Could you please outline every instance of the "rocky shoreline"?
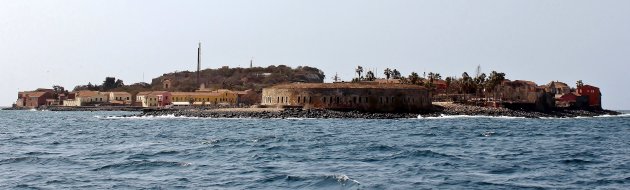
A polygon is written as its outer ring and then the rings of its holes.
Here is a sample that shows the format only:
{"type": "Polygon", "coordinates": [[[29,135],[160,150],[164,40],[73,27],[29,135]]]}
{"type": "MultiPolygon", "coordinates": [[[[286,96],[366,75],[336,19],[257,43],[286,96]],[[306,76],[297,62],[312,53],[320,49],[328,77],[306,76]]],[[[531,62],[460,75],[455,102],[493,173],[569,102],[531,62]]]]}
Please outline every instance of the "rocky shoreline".
{"type": "Polygon", "coordinates": [[[617,115],[622,113],[608,110],[595,111],[593,110],[558,110],[551,112],[545,113],[521,110],[512,110],[504,108],[493,108],[463,105],[459,104],[450,104],[448,105],[435,105],[433,110],[421,113],[369,113],[354,111],[339,111],[319,109],[301,109],[297,108],[285,109],[267,109],[263,108],[241,109],[211,109],[207,110],[191,109],[174,109],[146,110],[142,113],[134,115],[128,115],[124,117],[137,116],[159,116],[172,115],[178,117],[220,118],[259,118],[263,119],[274,118],[312,118],[351,119],[355,118],[360,119],[396,119],[426,117],[438,117],[446,115],[490,116],[498,116],[533,118],[561,118],[584,117],[590,117],[604,115],[617,115]]]}
{"type": "MultiPolygon", "coordinates": [[[[181,117],[218,118],[259,118],[263,119],[276,118],[321,118],[342,119],[346,118],[351,119],[396,119],[426,117],[436,117],[454,115],[479,116],[506,117],[541,118],[562,118],[589,117],[605,115],[618,115],[622,113],[608,110],[557,110],[550,112],[539,112],[523,110],[512,110],[505,108],[482,107],[450,103],[436,103],[433,110],[417,113],[368,113],[356,111],[339,111],[320,109],[311,109],[289,108],[285,109],[277,108],[236,108],[186,109],[147,109],[139,107],[50,107],[39,110],[58,111],[143,111],[137,114],[125,115],[123,117],[163,116],[170,115],[181,117]]],[[[24,110],[26,109],[6,108],[2,110],[24,110]]]]}

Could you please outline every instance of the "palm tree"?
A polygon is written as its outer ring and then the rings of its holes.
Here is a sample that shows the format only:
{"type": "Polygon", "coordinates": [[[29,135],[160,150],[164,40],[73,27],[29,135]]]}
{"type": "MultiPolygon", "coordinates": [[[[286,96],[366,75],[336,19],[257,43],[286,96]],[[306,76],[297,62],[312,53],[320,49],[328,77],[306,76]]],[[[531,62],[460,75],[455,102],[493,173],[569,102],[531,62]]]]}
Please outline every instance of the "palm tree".
{"type": "Polygon", "coordinates": [[[446,93],[448,96],[448,91],[451,84],[453,80],[453,77],[446,77],[445,81],[446,83],[446,93]]]}
{"type": "Polygon", "coordinates": [[[440,74],[439,73],[435,73],[431,72],[428,75],[429,80],[432,84],[435,80],[440,80],[442,78],[440,74]]]}
{"type": "Polygon", "coordinates": [[[361,73],[363,72],[363,70],[362,66],[358,66],[356,70],[355,71],[358,75],[359,76],[358,78],[360,81],[361,77],[361,73]]]}
{"type": "Polygon", "coordinates": [[[505,81],[505,73],[501,73],[494,71],[492,71],[489,77],[486,85],[486,89],[492,91],[493,93],[493,99],[496,99],[496,87],[500,84],[501,84],[504,79],[505,81]]]}
{"type": "Polygon", "coordinates": [[[408,76],[410,82],[412,83],[410,84],[418,84],[420,79],[419,75],[415,72],[412,72],[409,76],[409,78],[408,76]]]}
{"type": "Polygon", "coordinates": [[[392,70],[388,68],[387,67],[384,71],[385,76],[386,74],[386,79],[389,80],[389,79],[392,74],[392,70]]]}
{"type": "Polygon", "coordinates": [[[476,91],[475,87],[474,82],[470,76],[469,76],[467,72],[465,72],[462,74],[461,83],[461,89],[463,93],[468,94],[468,93],[476,91]]]}

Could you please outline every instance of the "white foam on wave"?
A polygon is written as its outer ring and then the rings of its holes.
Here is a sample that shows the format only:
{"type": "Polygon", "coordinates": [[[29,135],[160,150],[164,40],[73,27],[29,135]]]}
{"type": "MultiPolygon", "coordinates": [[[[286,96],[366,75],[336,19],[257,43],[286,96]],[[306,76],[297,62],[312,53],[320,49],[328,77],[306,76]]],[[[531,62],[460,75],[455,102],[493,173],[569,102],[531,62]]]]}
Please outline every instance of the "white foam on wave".
{"type": "Polygon", "coordinates": [[[623,113],[625,114],[613,115],[607,115],[609,114],[605,115],[595,116],[593,117],[599,118],[603,118],[618,117],[630,117],[630,113],[623,113]]]}
{"type": "MultiPolygon", "coordinates": [[[[220,118],[202,117],[198,117],[180,116],[176,116],[173,114],[167,114],[169,115],[152,116],[154,115],[148,116],[126,116],[128,117],[120,116],[107,116],[102,119],[128,119],[147,120],[170,119],[202,119],[223,120],[234,120],[253,119],[251,118],[220,118]]],[[[96,117],[100,119],[100,116],[96,117]]]]}
{"type": "Polygon", "coordinates": [[[501,119],[526,119],[525,117],[521,117],[503,116],[495,116],[475,115],[447,115],[441,114],[440,116],[434,117],[424,117],[421,115],[418,116],[418,119],[451,119],[470,118],[482,118],[501,119]]]}
{"type": "Polygon", "coordinates": [[[626,117],[630,117],[630,114],[626,113],[624,114],[615,115],[611,115],[605,114],[607,115],[591,116],[593,117],[586,116],[568,117],[541,117],[540,119],[559,120],[578,119],[583,119],[602,118],[615,118],[626,117]]]}
{"type": "Polygon", "coordinates": [[[333,175],[334,178],[338,180],[337,181],[341,183],[350,182],[357,184],[361,184],[361,183],[355,180],[348,177],[348,176],[341,174],[343,175],[333,175]]]}

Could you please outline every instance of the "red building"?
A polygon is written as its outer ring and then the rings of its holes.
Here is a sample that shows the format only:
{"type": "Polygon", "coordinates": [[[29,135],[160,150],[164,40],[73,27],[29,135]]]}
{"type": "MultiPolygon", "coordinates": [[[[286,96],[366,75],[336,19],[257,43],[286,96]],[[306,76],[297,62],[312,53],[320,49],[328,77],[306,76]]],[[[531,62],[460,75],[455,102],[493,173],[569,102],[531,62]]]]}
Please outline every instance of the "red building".
{"type": "Polygon", "coordinates": [[[577,91],[580,95],[589,97],[588,98],[588,105],[593,108],[601,109],[601,93],[598,87],[593,86],[589,85],[584,85],[582,86],[578,86],[577,91]]]}
{"type": "Polygon", "coordinates": [[[441,94],[446,93],[448,85],[447,84],[445,80],[434,80],[433,83],[435,86],[436,93],[441,94]]]}

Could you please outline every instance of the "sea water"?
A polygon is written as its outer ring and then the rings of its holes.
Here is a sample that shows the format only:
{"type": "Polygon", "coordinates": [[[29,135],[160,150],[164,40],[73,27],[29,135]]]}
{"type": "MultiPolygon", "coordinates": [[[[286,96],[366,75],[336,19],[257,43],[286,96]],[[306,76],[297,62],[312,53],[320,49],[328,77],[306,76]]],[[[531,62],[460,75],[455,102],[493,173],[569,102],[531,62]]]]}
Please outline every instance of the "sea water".
{"type": "Polygon", "coordinates": [[[630,115],[587,118],[559,119],[535,119],[498,117],[445,116],[433,118],[386,120],[344,119],[223,119],[187,118],[171,116],[118,118],[132,112],[74,112],[0,111],[0,189],[40,188],[45,189],[313,189],[582,189],[606,188],[623,189],[630,187],[630,115]]]}

